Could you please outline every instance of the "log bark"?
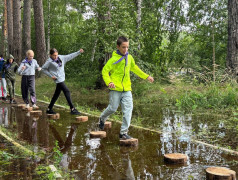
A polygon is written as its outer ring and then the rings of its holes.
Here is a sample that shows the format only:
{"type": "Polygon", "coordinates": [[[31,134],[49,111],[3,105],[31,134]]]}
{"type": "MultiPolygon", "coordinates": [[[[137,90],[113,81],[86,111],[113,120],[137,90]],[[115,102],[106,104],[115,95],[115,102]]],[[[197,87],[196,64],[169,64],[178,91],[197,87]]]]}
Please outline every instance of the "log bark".
{"type": "Polygon", "coordinates": [[[43,5],[42,0],[35,0],[33,1],[34,15],[35,24],[36,42],[36,57],[40,66],[41,66],[45,63],[46,59],[46,52],[45,35],[44,22],[43,9],[43,5]]]}
{"type": "Polygon", "coordinates": [[[22,39],[23,45],[22,44],[23,49],[23,53],[22,56],[25,57],[25,52],[26,54],[27,50],[31,49],[31,10],[32,0],[24,0],[23,15],[23,41],[22,39]]]}
{"type": "Polygon", "coordinates": [[[236,76],[238,73],[238,1],[234,0],[228,0],[228,35],[227,54],[227,66],[236,76]]]}
{"type": "Polygon", "coordinates": [[[21,57],[22,53],[22,31],[21,14],[21,0],[13,0],[13,51],[12,53],[16,62],[20,62],[22,59],[21,57]]]}
{"type": "MultiPolygon", "coordinates": [[[[7,22],[8,30],[8,52],[11,54],[13,54],[13,10],[12,12],[13,1],[11,0],[7,0],[7,14],[8,24],[7,22]]],[[[9,55],[8,53],[7,56],[9,55]]]]}

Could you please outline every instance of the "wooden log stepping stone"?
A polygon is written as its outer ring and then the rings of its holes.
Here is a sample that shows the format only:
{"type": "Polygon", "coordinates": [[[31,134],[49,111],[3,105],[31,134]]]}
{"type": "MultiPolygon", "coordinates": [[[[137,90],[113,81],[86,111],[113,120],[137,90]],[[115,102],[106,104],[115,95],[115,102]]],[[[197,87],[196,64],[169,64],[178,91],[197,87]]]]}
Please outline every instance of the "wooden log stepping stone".
{"type": "Polygon", "coordinates": [[[34,109],[32,110],[39,110],[39,107],[37,106],[32,108],[34,109]]]}
{"type": "Polygon", "coordinates": [[[185,164],[187,162],[188,158],[189,157],[185,154],[177,153],[171,153],[169,154],[165,154],[164,156],[164,160],[166,163],[173,164],[185,164]]]}
{"type": "Polygon", "coordinates": [[[220,180],[236,180],[236,172],[227,168],[223,167],[210,167],[206,169],[206,179],[209,180],[215,180],[213,179],[220,180]]]}
{"type": "Polygon", "coordinates": [[[134,138],[131,139],[121,140],[120,141],[120,145],[123,146],[138,146],[138,139],[134,138]]]}
{"type": "Polygon", "coordinates": [[[22,109],[25,108],[26,105],[24,104],[17,104],[17,107],[22,109]]]}
{"type": "Polygon", "coordinates": [[[34,110],[30,112],[31,115],[35,115],[40,116],[42,115],[42,111],[40,110],[34,110]]]}
{"type": "Polygon", "coordinates": [[[94,131],[90,132],[90,137],[93,138],[105,138],[106,136],[106,132],[104,131],[94,131]]]}
{"type": "Polygon", "coordinates": [[[106,121],[104,124],[104,128],[106,129],[110,129],[112,127],[112,123],[110,121],[106,121]]]}
{"type": "Polygon", "coordinates": [[[76,116],[76,121],[80,122],[84,122],[88,121],[88,116],[78,116],[77,118],[76,116]]]}
{"type": "Polygon", "coordinates": [[[54,114],[47,114],[47,117],[50,119],[54,119],[55,120],[60,118],[60,114],[58,113],[54,114]]]}
{"type": "Polygon", "coordinates": [[[22,109],[29,112],[33,110],[33,108],[32,107],[26,108],[26,107],[22,109]]]}

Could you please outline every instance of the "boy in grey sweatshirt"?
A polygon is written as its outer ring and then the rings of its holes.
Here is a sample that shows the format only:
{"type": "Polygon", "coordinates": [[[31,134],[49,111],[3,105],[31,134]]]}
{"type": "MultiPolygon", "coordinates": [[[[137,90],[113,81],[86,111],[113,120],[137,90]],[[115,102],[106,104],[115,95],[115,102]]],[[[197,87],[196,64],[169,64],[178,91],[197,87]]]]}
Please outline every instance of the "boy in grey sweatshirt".
{"type": "Polygon", "coordinates": [[[50,57],[42,67],[42,70],[43,72],[54,80],[56,84],[56,89],[51,101],[48,107],[47,113],[50,114],[56,114],[52,109],[59,96],[62,90],[64,94],[69,105],[71,110],[71,114],[75,115],[79,115],[80,114],[75,108],[72,103],[69,90],[65,84],[64,82],[65,80],[65,74],[64,67],[66,63],[76,57],[80,54],[84,52],[84,50],[82,49],[74,53],[67,55],[58,55],[58,51],[54,48],[50,50],[50,57]]]}
{"type": "Polygon", "coordinates": [[[37,108],[36,103],[35,83],[35,72],[36,68],[39,72],[41,69],[37,62],[34,58],[34,53],[32,50],[28,50],[26,53],[26,57],[27,56],[21,63],[19,69],[18,67],[18,72],[21,76],[22,75],[21,87],[22,97],[24,101],[26,104],[26,108],[30,108],[28,96],[28,90],[30,93],[30,99],[33,106],[33,108],[37,108]]]}

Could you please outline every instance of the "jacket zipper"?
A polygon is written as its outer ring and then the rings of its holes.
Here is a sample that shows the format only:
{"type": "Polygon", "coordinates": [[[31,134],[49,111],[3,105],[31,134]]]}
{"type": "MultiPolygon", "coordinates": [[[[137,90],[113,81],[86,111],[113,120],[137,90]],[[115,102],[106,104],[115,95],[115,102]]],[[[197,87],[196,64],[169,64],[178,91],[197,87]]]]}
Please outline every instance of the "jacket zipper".
{"type": "Polygon", "coordinates": [[[121,81],[123,88],[123,92],[124,92],[123,79],[124,81],[125,74],[125,70],[126,64],[125,62],[124,70],[124,74],[122,79],[122,83],[121,81]]]}

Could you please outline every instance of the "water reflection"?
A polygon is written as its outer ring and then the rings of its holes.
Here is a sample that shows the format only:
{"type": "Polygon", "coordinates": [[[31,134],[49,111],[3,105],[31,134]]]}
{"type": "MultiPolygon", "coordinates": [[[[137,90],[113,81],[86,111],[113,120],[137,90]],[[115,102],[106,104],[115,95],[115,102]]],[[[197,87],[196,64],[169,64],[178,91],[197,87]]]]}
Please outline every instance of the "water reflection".
{"type": "MultiPolygon", "coordinates": [[[[76,179],[155,179],[167,180],[168,179],[187,179],[190,175],[197,179],[203,179],[205,176],[204,168],[212,165],[229,167],[234,170],[238,170],[238,166],[229,164],[229,160],[237,160],[237,157],[228,155],[220,150],[216,150],[205,146],[201,144],[194,144],[191,140],[193,133],[199,132],[199,128],[207,128],[211,126],[212,122],[208,121],[204,118],[197,119],[191,115],[186,115],[167,109],[159,111],[158,121],[160,121],[160,129],[164,132],[160,134],[131,127],[130,134],[139,139],[139,146],[134,148],[120,147],[119,144],[118,132],[120,128],[120,124],[114,122],[112,129],[107,130],[107,137],[103,139],[91,139],[89,136],[90,131],[95,129],[98,118],[89,117],[89,121],[81,124],[76,124],[74,116],[71,116],[63,110],[57,110],[60,114],[60,119],[55,121],[47,119],[45,112],[42,117],[33,117],[28,113],[17,108],[8,108],[8,128],[12,130],[16,130],[19,138],[25,140],[34,145],[37,152],[37,147],[43,147],[51,149],[55,146],[55,141],[57,141],[63,156],[61,160],[61,166],[66,169],[75,171],[76,179]],[[163,161],[163,155],[166,153],[175,153],[175,152],[188,154],[189,159],[186,166],[168,166],[163,161]]],[[[6,116],[1,114],[1,124],[5,126],[5,120],[3,120],[6,116]]],[[[147,122],[156,125],[156,121],[146,119],[147,122]]],[[[219,123],[219,127],[223,128],[223,124],[219,123]]]]}
{"type": "Polygon", "coordinates": [[[0,125],[5,126],[3,127],[8,127],[9,126],[8,115],[8,108],[6,107],[0,107],[0,125]]]}

